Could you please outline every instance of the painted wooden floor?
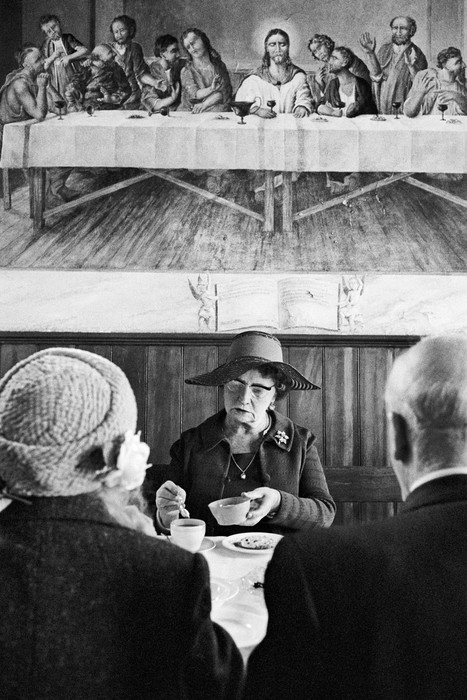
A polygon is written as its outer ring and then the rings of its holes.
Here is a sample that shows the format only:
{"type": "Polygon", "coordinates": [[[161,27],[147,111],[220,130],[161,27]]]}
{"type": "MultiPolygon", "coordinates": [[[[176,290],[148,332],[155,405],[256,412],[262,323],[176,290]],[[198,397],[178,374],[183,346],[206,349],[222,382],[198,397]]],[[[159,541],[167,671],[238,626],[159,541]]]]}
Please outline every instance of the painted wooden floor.
{"type": "MultiPolygon", "coordinates": [[[[401,182],[351,200],[351,207],[341,205],[304,219],[291,234],[276,233],[264,234],[260,222],[155,178],[150,179],[51,219],[39,236],[34,237],[28,213],[28,195],[22,172],[13,172],[13,202],[11,211],[0,210],[0,267],[21,268],[175,270],[209,269],[215,271],[343,271],[435,273],[467,271],[467,209],[401,182]]],[[[294,210],[302,209],[330,198],[324,174],[304,174],[297,183],[294,210]]],[[[223,175],[223,196],[250,208],[249,187],[246,174],[239,173],[223,175]]],[[[443,186],[456,195],[467,198],[467,175],[462,182],[443,186]]],[[[79,181],[80,175],[73,175],[69,184],[90,192],[96,185],[94,180],[79,181]]],[[[204,186],[207,175],[191,173],[185,176],[194,184],[204,186]]],[[[99,175],[98,182],[103,185],[122,176],[119,172],[99,175]]],[[[363,184],[371,182],[374,175],[363,175],[363,184]]],[[[276,207],[276,218],[280,223],[280,208],[276,207]]]]}

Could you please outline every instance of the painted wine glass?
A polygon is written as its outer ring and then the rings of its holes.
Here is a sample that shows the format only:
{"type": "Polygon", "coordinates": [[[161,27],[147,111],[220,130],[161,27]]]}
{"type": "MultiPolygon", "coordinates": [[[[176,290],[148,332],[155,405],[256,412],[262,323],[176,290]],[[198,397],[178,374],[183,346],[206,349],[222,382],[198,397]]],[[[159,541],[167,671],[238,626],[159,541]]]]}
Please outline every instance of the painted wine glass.
{"type": "Polygon", "coordinates": [[[438,110],[441,111],[441,120],[444,121],[445,121],[444,114],[448,108],[448,105],[445,103],[440,103],[438,106],[438,110]]]}
{"type": "Polygon", "coordinates": [[[273,109],[276,105],[276,100],[272,99],[267,101],[267,106],[271,109],[269,110],[273,111],[273,109]]]}
{"type": "Polygon", "coordinates": [[[396,100],[395,99],[392,103],[392,106],[395,111],[395,119],[399,119],[399,110],[401,106],[401,102],[396,100]]]}
{"type": "Polygon", "coordinates": [[[59,120],[63,120],[62,113],[63,108],[67,105],[66,104],[64,100],[60,99],[59,100],[55,100],[55,105],[59,111],[59,120]]]}

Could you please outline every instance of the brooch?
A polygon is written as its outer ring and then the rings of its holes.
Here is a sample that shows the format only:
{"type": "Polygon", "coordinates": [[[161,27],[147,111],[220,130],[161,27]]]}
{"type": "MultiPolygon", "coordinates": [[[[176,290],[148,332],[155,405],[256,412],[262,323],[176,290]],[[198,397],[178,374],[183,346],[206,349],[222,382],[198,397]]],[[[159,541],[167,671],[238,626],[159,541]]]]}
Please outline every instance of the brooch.
{"type": "Polygon", "coordinates": [[[283,431],[277,431],[275,435],[274,436],[280,444],[286,444],[289,438],[289,436],[283,431]]]}

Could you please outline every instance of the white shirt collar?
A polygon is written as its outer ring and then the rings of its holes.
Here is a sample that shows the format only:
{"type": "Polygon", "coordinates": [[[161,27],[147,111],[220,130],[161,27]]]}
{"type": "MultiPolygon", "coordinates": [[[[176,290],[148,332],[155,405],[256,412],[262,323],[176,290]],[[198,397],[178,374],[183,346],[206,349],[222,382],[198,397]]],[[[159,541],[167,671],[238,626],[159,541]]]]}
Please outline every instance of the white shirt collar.
{"type": "Polygon", "coordinates": [[[467,475],[467,466],[463,466],[459,467],[455,467],[437,470],[429,473],[415,480],[411,485],[409,491],[410,493],[420,486],[428,482],[441,478],[452,475],[467,475]]]}

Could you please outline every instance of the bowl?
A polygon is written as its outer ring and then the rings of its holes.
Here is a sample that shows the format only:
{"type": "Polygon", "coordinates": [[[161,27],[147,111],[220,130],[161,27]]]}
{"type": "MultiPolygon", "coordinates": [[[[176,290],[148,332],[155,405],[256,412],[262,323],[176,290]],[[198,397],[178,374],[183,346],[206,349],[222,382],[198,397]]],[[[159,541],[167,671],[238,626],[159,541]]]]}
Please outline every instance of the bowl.
{"type": "Polygon", "coordinates": [[[239,496],[216,500],[208,504],[209,509],[217,521],[221,525],[231,525],[238,524],[243,522],[250,508],[250,499],[243,496],[239,496]]]}

